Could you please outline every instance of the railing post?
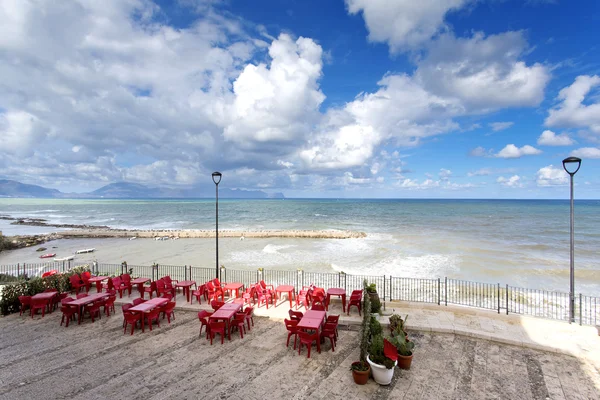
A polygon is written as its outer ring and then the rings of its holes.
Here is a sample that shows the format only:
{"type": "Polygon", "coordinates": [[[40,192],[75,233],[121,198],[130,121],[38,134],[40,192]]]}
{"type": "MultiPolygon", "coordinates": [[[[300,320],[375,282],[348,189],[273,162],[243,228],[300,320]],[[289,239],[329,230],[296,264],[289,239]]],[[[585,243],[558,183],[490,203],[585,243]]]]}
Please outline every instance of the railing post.
{"type": "Polygon", "coordinates": [[[220,280],[224,282],[227,282],[227,272],[225,267],[223,266],[225,265],[221,265],[220,268],[220,280]]]}
{"type": "Polygon", "coordinates": [[[498,301],[497,299],[498,303],[498,314],[500,314],[500,285],[498,282],[497,287],[497,295],[498,301]]]}
{"type": "Polygon", "coordinates": [[[505,295],[506,301],[506,315],[510,314],[509,313],[509,287],[507,283],[506,286],[506,297],[505,295]]]}
{"type": "Polygon", "coordinates": [[[390,275],[390,293],[389,298],[391,303],[393,300],[392,296],[393,290],[392,285],[393,277],[394,276],[390,275]]]}
{"type": "Polygon", "coordinates": [[[448,294],[447,277],[445,277],[445,285],[444,289],[445,295],[445,304],[447,307],[448,303],[447,298],[448,294]]]}
{"type": "Polygon", "coordinates": [[[440,305],[441,301],[441,280],[442,279],[438,278],[438,299],[437,304],[440,305]]]}
{"type": "Polygon", "coordinates": [[[579,321],[580,327],[582,324],[582,295],[580,292],[579,299],[579,321]]]}

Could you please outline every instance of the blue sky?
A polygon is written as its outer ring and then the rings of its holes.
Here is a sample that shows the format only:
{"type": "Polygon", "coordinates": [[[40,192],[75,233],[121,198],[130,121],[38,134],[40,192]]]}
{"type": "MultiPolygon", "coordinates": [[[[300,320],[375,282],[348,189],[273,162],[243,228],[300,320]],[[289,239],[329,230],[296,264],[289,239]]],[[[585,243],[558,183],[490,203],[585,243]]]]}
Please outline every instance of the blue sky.
{"type": "Polygon", "coordinates": [[[483,198],[568,198],[568,179],[560,160],[573,155],[584,159],[575,179],[577,198],[600,198],[600,59],[598,46],[600,7],[596,1],[526,0],[340,0],[320,1],[108,0],[101,3],[81,0],[57,5],[25,0],[5,0],[0,5],[0,177],[70,191],[88,191],[116,181],[176,187],[208,187],[212,170],[223,172],[222,186],[284,193],[289,197],[483,198]]]}

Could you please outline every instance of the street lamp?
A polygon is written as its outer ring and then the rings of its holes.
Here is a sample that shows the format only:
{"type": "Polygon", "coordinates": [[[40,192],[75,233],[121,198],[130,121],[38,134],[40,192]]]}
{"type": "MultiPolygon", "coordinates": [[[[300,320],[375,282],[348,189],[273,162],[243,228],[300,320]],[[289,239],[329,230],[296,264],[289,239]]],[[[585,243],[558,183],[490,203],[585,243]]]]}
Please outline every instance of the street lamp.
{"type": "Polygon", "coordinates": [[[216,186],[216,277],[218,280],[219,276],[219,267],[218,244],[218,186],[221,180],[222,176],[223,175],[219,172],[213,172],[212,175],[212,179],[216,186]]]}
{"type": "Polygon", "coordinates": [[[575,322],[575,293],[574,285],[575,281],[574,274],[574,201],[573,178],[581,166],[581,159],[576,157],[568,157],[562,161],[564,170],[570,175],[570,282],[569,305],[569,322],[575,322]],[[566,167],[570,163],[571,171],[566,167]]]}

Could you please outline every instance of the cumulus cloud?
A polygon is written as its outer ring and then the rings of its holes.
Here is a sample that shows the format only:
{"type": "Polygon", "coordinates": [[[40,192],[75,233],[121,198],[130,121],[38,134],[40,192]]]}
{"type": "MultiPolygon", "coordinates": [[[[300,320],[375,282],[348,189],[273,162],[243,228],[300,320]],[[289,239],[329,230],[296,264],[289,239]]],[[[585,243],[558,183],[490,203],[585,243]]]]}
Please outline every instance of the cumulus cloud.
{"type": "Polygon", "coordinates": [[[398,186],[402,188],[413,190],[424,190],[436,188],[440,186],[440,181],[435,181],[431,179],[427,179],[419,183],[418,180],[409,179],[405,179],[400,181],[398,186]]]}
{"type": "Polygon", "coordinates": [[[570,155],[584,159],[585,158],[600,158],[600,150],[599,148],[591,147],[583,147],[585,148],[580,148],[573,151],[572,151],[570,155]]]}
{"type": "Polygon", "coordinates": [[[596,75],[592,76],[582,75],[576,78],[573,84],[562,89],[557,97],[560,102],[557,106],[549,110],[549,114],[545,121],[545,125],[551,127],[576,128],[584,128],[589,129],[595,133],[600,133],[600,102],[596,101],[591,104],[584,104],[584,101],[592,89],[600,85],[600,76],[596,75]]]}
{"type": "Polygon", "coordinates": [[[552,165],[549,165],[538,170],[536,175],[536,179],[537,185],[542,187],[562,185],[566,185],[568,182],[568,175],[563,168],[556,168],[552,165]]]}
{"type": "Polygon", "coordinates": [[[542,153],[542,151],[533,147],[529,145],[526,145],[520,148],[512,144],[507,144],[502,150],[498,152],[495,156],[501,158],[519,158],[523,156],[530,155],[537,155],[542,153]]]}
{"type": "Polygon", "coordinates": [[[540,136],[537,141],[537,145],[558,146],[566,146],[574,144],[574,141],[565,133],[556,135],[553,131],[545,130],[540,136]]]}
{"type": "Polygon", "coordinates": [[[448,180],[452,174],[452,171],[447,169],[441,168],[439,174],[440,179],[443,180],[448,180]]]}
{"type": "Polygon", "coordinates": [[[451,34],[446,34],[431,43],[428,48],[428,54],[419,64],[415,75],[424,88],[440,96],[458,99],[467,109],[474,111],[485,111],[505,107],[537,106],[544,99],[544,89],[551,76],[546,66],[537,63],[529,66],[519,58],[526,52],[528,45],[523,33],[519,31],[511,31],[487,37],[480,31],[469,38],[458,38],[451,34]]]}
{"type": "Polygon", "coordinates": [[[519,188],[523,187],[523,186],[520,181],[521,178],[517,175],[514,175],[509,178],[504,178],[506,177],[501,176],[497,178],[496,182],[502,185],[502,186],[514,188],[519,188]]]}
{"type": "Polygon", "coordinates": [[[367,28],[369,32],[369,40],[375,42],[387,42],[391,52],[417,48],[441,31],[446,30],[444,19],[447,13],[462,8],[472,0],[422,0],[417,2],[410,0],[399,0],[391,2],[384,0],[345,0],[350,14],[362,13],[367,28]]]}
{"type": "Polygon", "coordinates": [[[495,132],[501,131],[510,128],[515,123],[511,122],[494,122],[488,124],[492,129],[495,132]]]}

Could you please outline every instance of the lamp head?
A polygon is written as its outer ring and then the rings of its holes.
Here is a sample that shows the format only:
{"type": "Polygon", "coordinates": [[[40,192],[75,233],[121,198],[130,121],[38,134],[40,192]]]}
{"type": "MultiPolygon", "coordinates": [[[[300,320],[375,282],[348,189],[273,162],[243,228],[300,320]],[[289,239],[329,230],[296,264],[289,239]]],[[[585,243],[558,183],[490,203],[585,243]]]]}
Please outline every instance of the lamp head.
{"type": "Polygon", "coordinates": [[[579,169],[581,165],[581,159],[576,157],[570,157],[566,158],[562,161],[564,170],[570,175],[573,176],[579,169]],[[567,164],[571,164],[571,169],[575,170],[571,171],[567,168],[567,164]]]}
{"type": "Polygon", "coordinates": [[[213,172],[212,175],[213,182],[217,185],[220,183],[222,176],[223,175],[219,172],[213,172]]]}

